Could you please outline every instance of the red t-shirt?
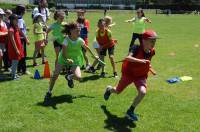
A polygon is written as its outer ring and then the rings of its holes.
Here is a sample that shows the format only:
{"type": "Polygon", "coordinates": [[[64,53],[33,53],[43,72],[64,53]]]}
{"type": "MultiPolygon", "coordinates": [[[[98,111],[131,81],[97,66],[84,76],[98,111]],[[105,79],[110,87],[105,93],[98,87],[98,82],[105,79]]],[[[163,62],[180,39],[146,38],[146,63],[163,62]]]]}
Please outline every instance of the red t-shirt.
{"type": "MultiPolygon", "coordinates": [[[[1,22],[3,23],[0,23],[0,32],[4,33],[8,32],[7,27],[5,22],[1,22]]],[[[0,36],[0,42],[1,44],[5,44],[6,43],[6,39],[7,35],[4,35],[0,36]]]]}
{"type": "MultiPolygon", "coordinates": [[[[150,68],[150,63],[147,63],[145,64],[132,62],[125,60],[122,65],[122,74],[129,77],[134,78],[146,77],[146,78],[148,77],[148,73],[150,68]]],[[[134,55],[131,56],[134,57],[138,59],[144,59],[152,61],[151,60],[152,56],[156,55],[155,54],[155,50],[154,48],[149,51],[149,53],[145,53],[142,45],[139,46],[135,45],[134,45],[131,50],[130,52],[134,55]]]]}
{"type": "Polygon", "coordinates": [[[110,31],[107,30],[109,29],[105,29],[104,34],[103,32],[103,36],[100,31],[101,30],[97,30],[96,39],[100,46],[103,46],[103,49],[105,49],[113,47],[115,44],[115,40],[112,39],[112,36],[110,31]]]}
{"type": "Polygon", "coordinates": [[[16,46],[18,49],[20,53],[20,55],[17,55],[15,50],[11,41],[11,38],[8,38],[8,51],[9,59],[12,60],[19,60],[24,57],[23,48],[21,43],[19,30],[18,28],[14,29],[15,28],[10,27],[8,31],[13,33],[14,34],[14,38],[16,45],[16,46]]]}

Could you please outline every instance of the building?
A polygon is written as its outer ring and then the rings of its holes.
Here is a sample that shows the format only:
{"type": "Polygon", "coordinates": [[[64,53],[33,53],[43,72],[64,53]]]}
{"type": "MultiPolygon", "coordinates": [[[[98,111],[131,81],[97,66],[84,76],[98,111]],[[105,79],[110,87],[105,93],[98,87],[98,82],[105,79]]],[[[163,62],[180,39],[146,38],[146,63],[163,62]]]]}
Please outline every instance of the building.
{"type": "Polygon", "coordinates": [[[60,6],[63,7],[72,8],[76,8],[80,7],[83,8],[83,7],[88,8],[92,8],[90,7],[96,8],[94,7],[99,8],[111,8],[113,7],[123,9],[127,7],[134,9],[135,7],[135,0],[56,0],[56,4],[59,8],[60,6]]]}

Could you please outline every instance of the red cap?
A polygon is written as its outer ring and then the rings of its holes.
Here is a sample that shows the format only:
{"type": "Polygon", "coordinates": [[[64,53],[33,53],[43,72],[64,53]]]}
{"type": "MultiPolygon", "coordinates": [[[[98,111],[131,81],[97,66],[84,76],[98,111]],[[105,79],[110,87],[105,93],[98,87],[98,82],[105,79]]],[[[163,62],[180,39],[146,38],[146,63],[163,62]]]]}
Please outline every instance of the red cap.
{"type": "Polygon", "coordinates": [[[143,39],[157,39],[158,37],[157,33],[153,30],[149,29],[145,31],[142,36],[143,39]]]}

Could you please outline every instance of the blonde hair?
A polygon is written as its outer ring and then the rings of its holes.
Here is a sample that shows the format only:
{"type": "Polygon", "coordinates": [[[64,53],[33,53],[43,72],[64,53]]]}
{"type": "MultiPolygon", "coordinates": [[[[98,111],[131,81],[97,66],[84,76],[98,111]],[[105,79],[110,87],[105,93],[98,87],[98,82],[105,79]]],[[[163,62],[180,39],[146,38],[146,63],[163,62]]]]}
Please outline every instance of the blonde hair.
{"type": "Polygon", "coordinates": [[[110,26],[112,22],[112,17],[110,16],[105,16],[104,21],[105,19],[105,23],[108,28],[109,24],[110,26]]]}

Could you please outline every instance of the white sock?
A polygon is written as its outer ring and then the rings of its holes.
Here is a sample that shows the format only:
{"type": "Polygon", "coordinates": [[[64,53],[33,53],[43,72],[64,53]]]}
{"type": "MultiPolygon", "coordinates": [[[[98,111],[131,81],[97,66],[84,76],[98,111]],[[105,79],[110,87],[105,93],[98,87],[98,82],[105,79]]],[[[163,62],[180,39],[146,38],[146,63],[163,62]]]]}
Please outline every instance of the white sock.
{"type": "Polygon", "coordinates": [[[67,76],[68,80],[72,80],[73,74],[71,74],[67,76]]]}

